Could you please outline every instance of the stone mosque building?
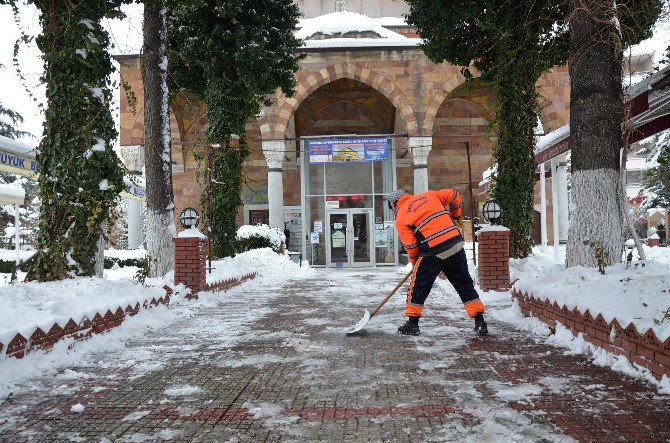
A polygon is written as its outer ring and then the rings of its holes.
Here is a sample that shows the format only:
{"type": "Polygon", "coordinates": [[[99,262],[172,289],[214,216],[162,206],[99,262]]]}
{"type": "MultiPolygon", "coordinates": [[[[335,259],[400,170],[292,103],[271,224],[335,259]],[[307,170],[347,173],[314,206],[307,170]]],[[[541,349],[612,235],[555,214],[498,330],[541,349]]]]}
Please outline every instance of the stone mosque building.
{"type": "MultiPolygon", "coordinates": [[[[237,217],[240,224],[268,223],[289,233],[288,247],[316,266],[348,267],[389,265],[398,262],[398,246],[392,215],[384,205],[383,196],[398,187],[413,193],[453,186],[463,197],[466,218],[475,213],[486,197],[478,194],[483,172],[490,168],[495,132],[490,126],[495,97],[487,87],[465,83],[459,68],[448,64],[434,64],[423,54],[416,30],[407,25],[403,17],[410,7],[401,0],[298,0],[303,17],[295,33],[306,42],[300,50],[306,54],[296,74],[298,87],[290,99],[279,92],[247,127],[252,154],[245,168],[248,181],[243,193],[243,205],[237,217]]],[[[171,105],[172,155],[176,217],[188,206],[202,212],[200,197],[203,187],[196,177],[200,166],[194,154],[204,149],[205,106],[191,97],[183,96],[171,105]]],[[[142,170],[143,100],[138,54],[118,56],[122,79],[131,85],[137,96],[137,109],[131,108],[121,93],[121,146],[131,170],[142,170]]],[[[542,76],[538,84],[544,99],[539,119],[546,134],[569,122],[569,81],[567,68],[559,67],[542,76]]]]}

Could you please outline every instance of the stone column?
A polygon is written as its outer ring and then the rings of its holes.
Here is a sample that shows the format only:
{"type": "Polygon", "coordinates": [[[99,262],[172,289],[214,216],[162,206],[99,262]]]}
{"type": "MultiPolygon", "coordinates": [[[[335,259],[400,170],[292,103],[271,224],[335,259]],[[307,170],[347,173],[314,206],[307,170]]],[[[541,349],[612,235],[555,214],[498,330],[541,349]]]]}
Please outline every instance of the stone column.
{"type": "Polygon", "coordinates": [[[556,165],[557,188],[558,206],[558,215],[559,239],[561,243],[567,242],[569,218],[568,217],[569,213],[568,194],[567,163],[563,160],[559,160],[556,165]]]}
{"type": "Polygon", "coordinates": [[[283,211],[283,188],[282,165],[286,149],[284,140],[271,140],[262,142],[262,148],[268,167],[268,193],[269,215],[269,222],[270,226],[284,230],[283,211]]]}
{"type": "Polygon", "coordinates": [[[408,141],[413,160],[414,180],[414,194],[419,194],[428,190],[428,167],[427,162],[430,151],[432,147],[432,137],[409,137],[408,141]]]}
{"type": "MultiPolygon", "coordinates": [[[[138,249],[142,247],[144,242],[143,235],[143,203],[135,199],[127,199],[128,210],[127,214],[128,234],[128,249],[138,249]]],[[[137,177],[141,177],[144,164],[144,148],[140,146],[121,146],[121,153],[125,164],[133,176],[137,177]]]]}

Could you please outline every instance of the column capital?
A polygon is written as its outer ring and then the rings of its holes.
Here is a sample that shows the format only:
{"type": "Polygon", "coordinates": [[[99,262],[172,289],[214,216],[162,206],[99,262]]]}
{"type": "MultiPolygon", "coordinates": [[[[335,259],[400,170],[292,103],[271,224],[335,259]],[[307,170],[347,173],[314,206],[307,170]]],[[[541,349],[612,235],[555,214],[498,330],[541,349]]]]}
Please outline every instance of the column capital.
{"type": "Polygon", "coordinates": [[[121,146],[121,155],[124,163],[130,172],[134,174],[141,175],[144,164],[144,148],[139,145],[133,145],[129,146],[121,146]]]}
{"type": "Polygon", "coordinates": [[[414,165],[427,165],[428,156],[432,147],[432,137],[409,137],[408,140],[409,147],[412,154],[413,160],[414,165]]]}
{"type": "Polygon", "coordinates": [[[286,145],[284,140],[267,140],[262,142],[262,149],[269,169],[281,169],[286,150],[286,145]]]}

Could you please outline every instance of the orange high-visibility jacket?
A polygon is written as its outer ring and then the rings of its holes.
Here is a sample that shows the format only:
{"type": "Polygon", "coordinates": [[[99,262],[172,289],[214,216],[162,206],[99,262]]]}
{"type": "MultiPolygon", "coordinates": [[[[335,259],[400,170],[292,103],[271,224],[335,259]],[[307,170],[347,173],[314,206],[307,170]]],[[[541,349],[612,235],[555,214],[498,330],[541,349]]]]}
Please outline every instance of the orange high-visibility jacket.
{"type": "Polygon", "coordinates": [[[416,195],[405,195],[398,200],[398,211],[396,217],[396,225],[401,241],[409,256],[413,263],[419,256],[429,256],[436,255],[448,249],[463,239],[452,218],[460,217],[462,212],[460,195],[453,189],[446,189],[438,191],[429,191],[416,195]]]}

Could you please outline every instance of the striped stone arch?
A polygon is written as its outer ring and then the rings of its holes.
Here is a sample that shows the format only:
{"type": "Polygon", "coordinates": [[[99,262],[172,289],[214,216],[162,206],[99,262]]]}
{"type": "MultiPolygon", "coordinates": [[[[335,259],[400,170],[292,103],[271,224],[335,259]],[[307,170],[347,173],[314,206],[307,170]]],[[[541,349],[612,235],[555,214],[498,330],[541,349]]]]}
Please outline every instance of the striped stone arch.
{"type": "Polygon", "coordinates": [[[551,100],[545,98],[540,100],[540,105],[541,109],[539,113],[539,117],[543,127],[546,134],[560,128],[565,124],[564,119],[562,119],[554,104],[551,100]]]}
{"type": "Polygon", "coordinates": [[[460,73],[456,73],[448,80],[442,88],[437,88],[432,94],[431,100],[425,110],[422,128],[421,132],[423,136],[431,136],[433,133],[433,128],[436,116],[440,107],[444,101],[449,99],[452,91],[463,85],[465,78],[460,73]]]}
{"type": "Polygon", "coordinates": [[[283,96],[278,97],[277,103],[273,115],[261,116],[259,123],[263,140],[283,139],[289,120],[304,99],[321,86],[342,78],[354,79],[374,88],[387,98],[396,108],[396,112],[400,115],[409,135],[414,136],[419,135],[419,125],[412,105],[400,88],[381,73],[369,68],[346,62],[329,66],[316,71],[298,71],[298,84],[294,96],[290,98],[283,96]]]}

